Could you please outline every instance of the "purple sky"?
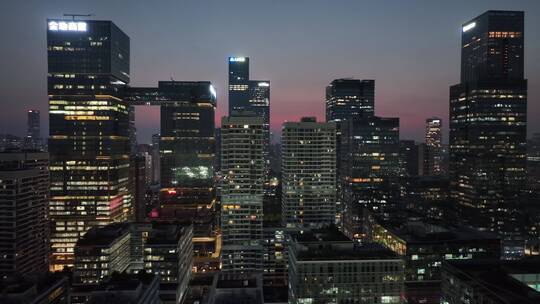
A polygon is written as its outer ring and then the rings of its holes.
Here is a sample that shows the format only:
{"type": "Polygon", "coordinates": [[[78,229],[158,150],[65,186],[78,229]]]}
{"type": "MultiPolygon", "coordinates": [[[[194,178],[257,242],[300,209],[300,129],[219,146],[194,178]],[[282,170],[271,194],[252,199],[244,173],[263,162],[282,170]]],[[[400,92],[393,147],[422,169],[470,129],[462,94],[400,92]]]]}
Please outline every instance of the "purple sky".
{"type": "MultiPolygon", "coordinates": [[[[60,17],[65,13],[93,13],[96,19],[113,21],[131,37],[131,84],[135,86],[152,86],[163,80],[211,80],[218,90],[218,108],[216,120],[226,113],[227,57],[233,55],[250,56],[251,79],[269,79],[271,83],[271,106],[272,128],[278,133],[283,120],[296,120],[303,116],[314,115],[324,118],[324,88],[333,78],[350,77],[376,79],[376,115],[401,117],[401,139],[422,139],[425,118],[435,116],[442,117],[446,129],[448,122],[448,88],[459,81],[460,25],[488,9],[524,10],[526,14],[525,49],[526,76],[529,80],[529,134],[540,131],[540,104],[540,0],[436,1],[391,0],[381,1],[350,0],[320,1],[314,0],[296,1],[187,1],[181,0],[152,2],[143,0],[43,1],[2,0],[0,6],[2,41],[0,49],[1,70],[0,77],[0,133],[25,134],[26,109],[35,108],[42,110],[43,136],[48,132],[46,81],[46,19],[60,17]]],[[[159,130],[159,110],[154,107],[142,107],[137,110],[137,124],[140,142],[149,142],[151,134],[159,130]]]]}

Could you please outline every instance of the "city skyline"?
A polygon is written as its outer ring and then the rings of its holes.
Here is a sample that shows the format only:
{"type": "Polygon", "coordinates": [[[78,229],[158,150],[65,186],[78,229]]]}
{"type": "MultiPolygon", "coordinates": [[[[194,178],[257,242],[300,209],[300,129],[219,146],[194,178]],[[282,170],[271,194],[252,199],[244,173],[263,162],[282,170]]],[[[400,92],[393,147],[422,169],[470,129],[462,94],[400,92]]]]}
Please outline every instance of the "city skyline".
{"type": "MultiPolygon", "coordinates": [[[[216,120],[227,114],[227,57],[232,56],[249,56],[253,60],[252,73],[257,78],[270,80],[272,84],[272,131],[278,136],[282,122],[298,120],[302,116],[324,117],[324,89],[334,78],[351,77],[376,80],[377,116],[400,116],[402,138],[420,140],[423,136],[425,118],[436,116],[443,118],[444,132],[443,137],[447,142],[448,86],[459,81],[459,69],[454,63],[459,61],[460,26],[486,9],[502,9],[525,10],[527,15],[533,16],[540,11],[540,4],[529,1],[519,1],[510,5],[503,1],[481,1],[434,5],[420,1],[408,2],[409,13],[377,20],[376,16],[393,16],[404,4],[392,2],[376,6],[370,2],[356,3],[346,1],[336,6],[325,5],[319,2],[310,2],[309,10],[302,2],[291,4],[260,4],[271,14],[276,12],[276,19],[259,16],[262,21],[247,29],[239,27],[243,22],[224,23],[223,16],[236,11],[251,20],[255,11],[238,2],[223,7],[218,3],[197,4],[191,3],[177,4],[165,3],[162,10],[145,11],[136,3],[125,7],[128,11],[122,12],[121,2],[108,6],[101,2],[83,5],[59,1],[54,10],[40,3],[31,4],[32,10],[26,27],[15,27],[7,35],[21,35],[28,38],[17,44],[4,46],[1,58],[16,58],[2,64],[12,73],[3,82],[7,88],[0,93],[8,111],[1,112],[0,133],[25,134],[25,112],[32,107],[47,113],[44,55],[42,51],[46,18],[53,18],[69,12],[94,13],[93,20],[112,20],[127,32],[132,41],[132,56],[131,86],[147,86],[162,80],[209,80],[215,83],[218,94],[216,120]],[[194,23],[201,16],[208,16],[207,24],[194,23]],[[170,11],[178,13],[174,21],[166,18],[170,11]],[[143,26],[134,23],[141,18],[149,21],[143,26]],[[280,48],[279,54],[274,53],[276,42],[280,48]],[[325,14],[344,17],[323,18],[325,14]],[[26,83],[38,84],[25,89],[26,83]],[[188,17],[182,14],[188,9],[191,13],[188,17]],[[400,22],[407,25],[405,30],[399,26],[400,22]],[[444,7],[445,13],[435,12],[444,7]],[[394,50],[400,46],[399,56],[394,50]],[[249,35],[254,32],[263,37],[249,35]],[[296,111],[290,104],[302,110],[296,111]]],[[[540,112],[540,106],[534,102],[539,94],[536,89],[540,81],[540,65],[534,57],[540,47],[538,18],[526,18],[525,73],[529,81],[529,117],[536,117],[540,112]]],[[[139,142],[150,142],[150,135],[159,131],[159,108],[140,107],[136,110],[139,142]]],[[[530,119],[528,137],[540,130],[540,122],[530,119]]],[[[8,3],[10,15],[16,16],[26,5],[12,5],[8,3]]],[[[47,117],[42,118],[42,137],[47,133],[47,117]]],[[[14,18],[6,16],[1,22],[8,22],[14,18]]]]}

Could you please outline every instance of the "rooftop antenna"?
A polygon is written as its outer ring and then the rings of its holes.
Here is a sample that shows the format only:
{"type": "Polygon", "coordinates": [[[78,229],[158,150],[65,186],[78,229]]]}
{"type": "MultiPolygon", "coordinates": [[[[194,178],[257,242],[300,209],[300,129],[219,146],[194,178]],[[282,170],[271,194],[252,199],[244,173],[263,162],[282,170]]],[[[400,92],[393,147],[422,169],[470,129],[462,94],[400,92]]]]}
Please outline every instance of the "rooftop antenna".
{"type": "Polygon", "coordinates": [[[65,13],[64,15],[63,13],[63,16],[68,17],[72,17],[73,22],[74,21],[76,17],[77,18],[84,17],[90,17],[95,15],[93,14],[69,14],[65,13]]]}
{"type": "Polygon", "coordinates": [[[174,81],[173,76],[171,74],[170,80],[173,81],[174,81]]]}

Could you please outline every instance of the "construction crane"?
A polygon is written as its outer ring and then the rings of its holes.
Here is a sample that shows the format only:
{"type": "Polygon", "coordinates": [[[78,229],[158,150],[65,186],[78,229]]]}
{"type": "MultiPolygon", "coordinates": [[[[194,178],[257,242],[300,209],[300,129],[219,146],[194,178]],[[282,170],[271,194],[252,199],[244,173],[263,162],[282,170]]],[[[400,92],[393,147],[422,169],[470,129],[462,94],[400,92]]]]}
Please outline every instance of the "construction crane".
{"type": "Polygon", "coordinates": [[[75,18],[84,17],[90,17],[95,15],[93,14],[63,14],[63,16],[68,17],[72,17],[72,20],[75,20],[75,18]]]}

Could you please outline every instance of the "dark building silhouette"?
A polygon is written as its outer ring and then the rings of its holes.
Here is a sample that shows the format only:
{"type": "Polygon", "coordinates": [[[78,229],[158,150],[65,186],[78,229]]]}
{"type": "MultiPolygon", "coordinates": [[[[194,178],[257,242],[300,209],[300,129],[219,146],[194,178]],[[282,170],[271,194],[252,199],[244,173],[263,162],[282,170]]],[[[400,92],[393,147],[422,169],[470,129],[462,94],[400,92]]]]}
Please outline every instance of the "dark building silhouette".
{"type": "Polygon", "coordinates": [[[326,121],[342,121],[357,117],[372,117],[374,113],[375,85],[375,80],[341,79],[337,79],[332,81],[326,89],[326,121]]]}
{"type": "Polygon", "coordinates": [[[0,153],[0,208],[1,212],[0,221],[1,230],[0,237],[0,277],[18,275],[25,276],[48,272],[49,263],[49,224],[48,220],[49,188],[49,157],[47,153],[30,151],[13,151],[0,153]]]}
{"type": "Polygon", "coordinates": [[[450,168],[451,194],[460,206],[463,218],[472,225],[482,229],[499,232],[511,238],[511,232],[515,231],[516,213],[515,205],[525,184],[526,178],[527,81],[523,75],[524,59],[524,13],[517,11],[488,11],[464,24],[462,28],[461,59],[461,83],[450,87],[450,168]]]}

